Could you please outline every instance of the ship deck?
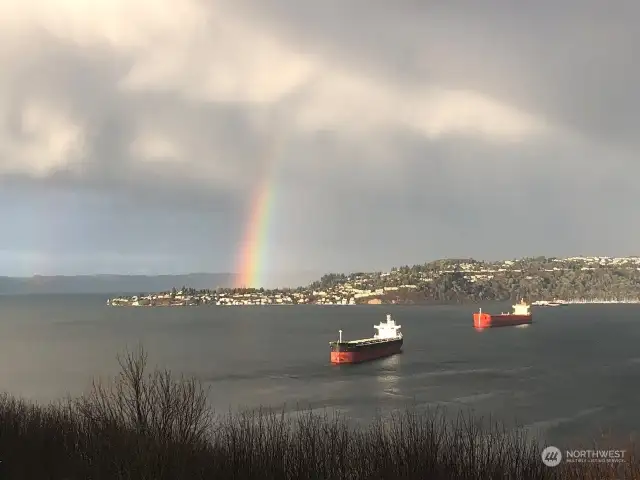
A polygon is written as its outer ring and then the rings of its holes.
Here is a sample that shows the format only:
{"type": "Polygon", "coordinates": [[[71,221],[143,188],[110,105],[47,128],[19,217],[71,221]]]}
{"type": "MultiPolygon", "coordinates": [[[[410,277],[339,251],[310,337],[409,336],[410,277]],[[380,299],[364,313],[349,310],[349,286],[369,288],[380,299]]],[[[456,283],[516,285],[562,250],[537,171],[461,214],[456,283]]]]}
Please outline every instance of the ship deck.
{"type": "Polygon", "coordinates": [[[398,335],[397,337],[387,338],[372,338],[374,337],[369,338],[338,342],[340,341],[334,341],[330,342],[330,345],[363,345],[381,343],[400,340],[404,337],[398,335]]]}

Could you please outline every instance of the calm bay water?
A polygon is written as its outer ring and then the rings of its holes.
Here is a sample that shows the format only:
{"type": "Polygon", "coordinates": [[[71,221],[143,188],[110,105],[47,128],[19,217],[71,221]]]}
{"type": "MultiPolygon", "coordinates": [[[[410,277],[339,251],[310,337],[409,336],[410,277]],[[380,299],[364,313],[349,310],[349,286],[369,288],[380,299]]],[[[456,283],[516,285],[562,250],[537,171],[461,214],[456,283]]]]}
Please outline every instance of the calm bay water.
{"type": "MultiPolygon", "coordinates": [[[[612,432],[616,438],[627,438],[640,428],[640,305],[592,305],[534,309],[534,325],[475,332],[470,318],[475,306],[369,306],[347,307],[294,306],[272,307],[107,308],[104,297],[81,296],[0,297],[0,390],[41,402],[82,393],[96,376],[111,376],[118,371],[116,355],[142,341],[149,354],[150,362],[187,375],[194,375],[211,386],[211,402],[217,411],[251,409],[259,406],[338,409],[356,420],[368,421],[377,411],[385,412],[408,405],[443,406],[451,414],[471,408],[479,415],[490,415],[511,425],[517,423],[546,436],[549,441],[574,447],[577,437],[587,442],[603,430],[612,432]],[[393,314],[405,334],[404,354],[360,365],[330,366],[328,342],[337,338],[337,329],[343,329],[344,338],[360,338],[374,334],[373,325],[384,319],[386,312],[393,314]]],[[[482,305],[486,311],[500,311],[509,305],[482,305]]]]}

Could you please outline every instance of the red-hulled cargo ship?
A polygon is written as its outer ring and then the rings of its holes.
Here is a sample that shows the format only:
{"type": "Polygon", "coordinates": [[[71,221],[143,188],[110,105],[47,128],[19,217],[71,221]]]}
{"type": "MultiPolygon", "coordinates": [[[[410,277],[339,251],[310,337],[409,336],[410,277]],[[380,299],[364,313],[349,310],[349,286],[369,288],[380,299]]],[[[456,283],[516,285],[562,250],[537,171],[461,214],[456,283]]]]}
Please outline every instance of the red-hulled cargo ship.
{"type": "Polygon", "coordinates": [[[357,363],[373,360],[379,358],[390,356],[400,352],[403,344],[403,337],[399,330],[402,326],[396,324],[389,313],[387,314],[386,323],[381,323],[373,327],[379,331],[371,338],[348,341],[342,341],[342,330],[339,331],[339,340],[330,342],[331,352],[330,359],[332,364],[357,363]]]}
{"type": "Polygon", "coordinates": [[[512,326],[532,323],[532,315],[530,305],[524,302],[524,298],[519,303],[513,306],[513,312],[511,313],[492,314],[484,313],[479,308],[479,312],[473,314],[474,327],[479,329],[504,326],[512,326]]]}

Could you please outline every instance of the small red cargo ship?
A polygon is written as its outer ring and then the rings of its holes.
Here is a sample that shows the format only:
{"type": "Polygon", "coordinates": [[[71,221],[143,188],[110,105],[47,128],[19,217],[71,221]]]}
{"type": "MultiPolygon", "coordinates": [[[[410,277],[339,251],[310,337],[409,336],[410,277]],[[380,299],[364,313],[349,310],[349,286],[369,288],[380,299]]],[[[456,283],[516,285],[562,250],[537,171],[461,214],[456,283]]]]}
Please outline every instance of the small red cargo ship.
{"type": "Polygon", "coordinates": [[[511,313],[492,314],[484,313],[479,308],[479,312],[473,314],[474,327],[480,329],[493,327],[512,326],[532,323],[532,315],[530,305],[524,302],[524,298],[519,303],[513,306],[513,312],[511,313]]]}
{"type": "Polygon", "coordinates": [[[403,343],[403,335],[399,331],[402,325],[397,325],[389,313],[387,314],[386,323],[381,323],[373,327],[379,331],[371,338],[348,341],[342,341],[342,330],[339,331],[339,340],[330,342],[331,352],[330,359],[332,364],[344,364],[359,363],[393,355],[401,351],[403,343]]]}

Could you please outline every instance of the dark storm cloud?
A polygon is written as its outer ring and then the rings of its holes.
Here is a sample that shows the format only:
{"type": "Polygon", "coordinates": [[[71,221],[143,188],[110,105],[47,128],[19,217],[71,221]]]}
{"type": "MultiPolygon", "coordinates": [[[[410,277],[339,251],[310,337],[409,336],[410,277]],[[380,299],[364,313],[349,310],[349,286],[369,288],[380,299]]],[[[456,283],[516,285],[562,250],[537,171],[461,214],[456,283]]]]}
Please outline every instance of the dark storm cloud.
{"type": "Polygon", "coordinates": [[[242,2],[247,11],[287,32],[290,43],[298,49],[325,52],[344,63],[402,81],[423,84],[427,82],[441,83],[453,88],[475,89],[508,101],[522,108],[548,117],[588,135],[616,141],[621,139],[634,142],[640,118],[637,114],[640,98],[634,91],[640,79],[640,69],[634,59],[640,40],[640,32],[636,27],[640,6],[630,1],[611,3],[594,1],[536,2],[524,4],[504,1],[445,3],[412,2],[390,5],[386,2],[337,2],[308,3],[289,0],[268,0],[257,5],[242,2]]]}
{"type": "Polygon", "coordinates": [[[632,253],[639,230],[630,219],[635,211],[640,96],[635,92],[640,76],[633,54],[640,42],[636,21],[640,10],[634,3],[570,2],[433,4],[366,1],[316,3],[270,0],[259,3],[236,0],[203,11],[200,3],[149,3],[147,15],[118,2],[112,11],[84,8],[80,3],[62,2],[53,10],[69,24],[54,21],[44,2],[38,11],[10,1],[0,12],[15,23],[4,23],[0,63],[6,75],[0,80],[0,184],[4,215],[18,225],[0,241],[0,250],[23,249],[36,252],[120,253],[157,256],[170,255],[175,265],[195,265],[199,255],[206,270],[224,270],[232,267],[260,185],[268,178],[272,197],[264,249],[273,270],[342,269],[388,266],[446,256],[509,257],[533,254],[632,253]],[[73,137],[75,149],[63,149],[73,137]]]}
{"type": "Polygon", "coordinates": [[[409,173],[399,169],[389,176],[399,176],[406,191],[371,185],[367,189],[366,180],[359,180],[356,174],[351,173],[352,183],[336,183],[321,210],[308,206],[294,224],[305,223],[305,240],[311,243],[321,239],[325,247],[324,260],[335,269],[344,264],[363,267],[370,265],[381,267],[421,261],[439,256],[442,251],[448,256],[469,256],[495,258],[542,254],[553,255],[573,255],[576,250],[583,253],[616,249],[633,252],[637,227],[631,222],[622,223],[606,213],[625,205],[631,208],[634,196],[619,190],[602,191],[601,180],[585,175],[582,180],[559,176],[547,171],[535,171],[535,162],[545,162],[554,149],[546,149],[524,157],[518,149],[502,152],[500,157],[489,147],[460,140],[456,142],[437,142],[429,151],[429,162],[418,161],[428,147],[422,141],[404,139],[396,152],[398,162],[412,164],[409,173]],[[594,231],[619,232],[628,240],[618,239],[612,243],[610,234],[595,235],[594,231]],[[477,156],[492,156],[492,163],[479,162],[477,156]],[[325,228],[339,221],[341,228],[325,228]],[[519,157],[524,161],[514,162],[519,157]]]}

